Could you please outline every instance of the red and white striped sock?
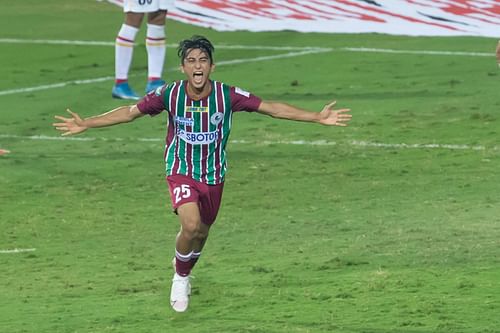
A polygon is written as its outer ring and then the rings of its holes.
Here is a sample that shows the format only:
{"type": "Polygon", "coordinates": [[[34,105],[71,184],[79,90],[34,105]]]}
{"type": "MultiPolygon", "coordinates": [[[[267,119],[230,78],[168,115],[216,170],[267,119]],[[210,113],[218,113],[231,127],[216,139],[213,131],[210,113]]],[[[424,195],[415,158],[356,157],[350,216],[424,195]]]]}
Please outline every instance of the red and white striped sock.
{"type": "Polygon", "coordinates": [[[165,59],[166,50],[165,39],[165,25],[157,25],[147,24],[146,41],[146,46],[148,58],[148,78],[151,82],[151,80],[160,79],[162,76],[163,67],[165,59]]]}
{"type": "Polygon", "coordinates": [[[137,33],[139,29],[125,24],[123,24],[116,38],[115,45],[115,80],[128,81],[128,75],[132,60],[134,43],[135,38],[137,33]]]}

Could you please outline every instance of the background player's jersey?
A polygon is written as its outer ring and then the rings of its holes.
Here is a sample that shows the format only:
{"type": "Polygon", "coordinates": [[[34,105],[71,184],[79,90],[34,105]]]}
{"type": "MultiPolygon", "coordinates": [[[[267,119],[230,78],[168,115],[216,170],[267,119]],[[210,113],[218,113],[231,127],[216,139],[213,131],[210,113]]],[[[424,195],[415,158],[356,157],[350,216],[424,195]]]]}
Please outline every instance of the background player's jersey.
{"type": "Polygon", "coordinates": [[[208,184],[218,184],[224,181],[227,164],[225,150],[231,129],[232,119],[232,113],[238,111],[256,111],[261,103],[261,99],[236,87],[232,87],[220,82],[210,81],[212,88],[210,95],[200,100],[193,100],[186,94],[186,87],[187,81],[177,81],[159,88],[145,96],[137,105],[141,112],[153,116],[165,110],[169,113],[169,117],[165,153],[166,169],[167,175],[181,174],[189,176],[198,181],[208,184]]]}

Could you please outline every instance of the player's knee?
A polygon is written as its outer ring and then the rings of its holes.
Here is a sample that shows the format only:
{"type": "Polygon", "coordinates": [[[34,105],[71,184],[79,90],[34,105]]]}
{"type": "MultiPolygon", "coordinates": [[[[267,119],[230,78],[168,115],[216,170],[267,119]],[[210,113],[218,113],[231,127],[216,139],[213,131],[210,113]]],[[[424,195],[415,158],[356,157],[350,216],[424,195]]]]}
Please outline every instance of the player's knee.
{"type": "Polygon", "coordinates": [[[191,240],[199,238],[200,233],[201,229],[200,226],[201,222],[199,220],[193,219],[184,219],[182,222],[182,232],[186,238],[187,238],[191,240]]]}
{"type": "Polygon", "coordinates": [[[159,10],[159,11],[151,13],[148,14],[148,22],[149,24],[158,25],[165,25],[166,16],[167,12],[166,10],[159,10]]]}
{"type": "Polygon", "coordinates": [[[207,239],[208,237],[208,230],[203,229],[205,228],[200,228],[197,232],[196,237],[199,241],[203,241],[207,239]]]}

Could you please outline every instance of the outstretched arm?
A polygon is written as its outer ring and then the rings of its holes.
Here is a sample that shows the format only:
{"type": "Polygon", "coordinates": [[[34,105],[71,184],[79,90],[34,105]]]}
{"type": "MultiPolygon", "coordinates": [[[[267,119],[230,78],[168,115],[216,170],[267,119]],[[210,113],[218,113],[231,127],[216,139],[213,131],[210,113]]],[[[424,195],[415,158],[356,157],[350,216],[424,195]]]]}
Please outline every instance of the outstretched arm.
{"type": "Polygon", "coordinates": [[[62,132],[63,136],[81,133],[90,128],[104,127],[122,123],[130,122],[139,117],[143,116],[144,114],[140,112],[136,105],[130,106],[123,106],[102,114],[95,116],[83,119],[76,113],[68,109],[67,112],[71,114],[71,118],[59,116],[54,117],[62,122],[53,123],[54,128],[62,132]]]}
{"type": "Polygon", "coordinates": [[[298,108],[294,106],[285,103],[262,101],[257,111],[260,113],[268,115],[274,118],[286,119],[299,121],[312,122],[316,122],[325,125],[347,126],[347,122],[352,118],[352,115],[347,113],[351,110],[349,109],[344,109],[334,110],[333,108],[337,101],[334,101],[324,107],[321,112],[313,112],[298,108]]]}

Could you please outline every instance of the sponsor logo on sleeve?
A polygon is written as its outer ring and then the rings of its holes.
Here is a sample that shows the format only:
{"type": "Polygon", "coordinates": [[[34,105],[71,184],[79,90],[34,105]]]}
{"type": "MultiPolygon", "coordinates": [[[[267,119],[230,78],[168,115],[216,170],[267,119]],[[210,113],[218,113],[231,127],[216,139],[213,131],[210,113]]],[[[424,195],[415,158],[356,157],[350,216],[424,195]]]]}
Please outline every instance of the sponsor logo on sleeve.
{"type": "Polygon", "coordinates": [[[235,87],[235,93],[236,93],[245,97],[248,98],[250,97],[250,93],[238,87],[235,87]]]}
{"type": "Polygon", "coordinates": [[[181,138],[184,141],[190,144],[195,145],[200,145],[209,144],[215,142],[219,139],[219,131],[207,132],[188,132],[182,129],[178,128],[177,131],[177,136],[181,138]]]}

